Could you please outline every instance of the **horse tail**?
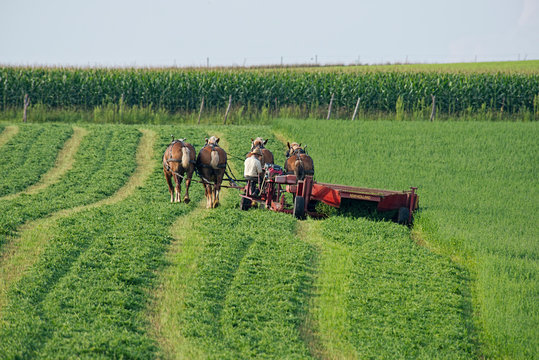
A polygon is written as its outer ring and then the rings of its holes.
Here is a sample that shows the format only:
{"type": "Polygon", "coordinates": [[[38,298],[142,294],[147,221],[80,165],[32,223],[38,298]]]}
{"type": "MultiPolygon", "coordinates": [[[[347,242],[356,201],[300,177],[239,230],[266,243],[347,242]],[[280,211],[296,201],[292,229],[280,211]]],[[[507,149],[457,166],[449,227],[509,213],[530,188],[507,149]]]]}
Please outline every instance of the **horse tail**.
{"type": "Polygon", "coordinates": [[[211,153],[211,157],[210,164],[213,169],[218,169],[219,161],[219,155],[218,151],[214,150],[212,150],[211,153]]]}
{"type": "Polygon", "coordinates": [[[303,180],[305,173],[304,169],[303,162],[299,157],[295,162],[295,174],[298,180],[303,180]]]}
{"type": "Polygon", "coordinates": [[[188,169],[190,164],[190,150],[187,146],[183,146],[182,149],[182,166],[184,169],[188,169]]]}

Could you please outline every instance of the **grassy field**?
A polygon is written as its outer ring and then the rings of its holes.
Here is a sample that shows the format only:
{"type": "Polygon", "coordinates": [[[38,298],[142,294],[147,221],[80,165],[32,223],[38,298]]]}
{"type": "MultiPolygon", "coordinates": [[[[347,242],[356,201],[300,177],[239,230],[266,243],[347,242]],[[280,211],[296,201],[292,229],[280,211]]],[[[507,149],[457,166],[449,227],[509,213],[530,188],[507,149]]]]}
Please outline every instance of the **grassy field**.
{"type": "MultiPolygon", "coordinates": [[[[98,357],[129,358],[443,358],[447,359],[502,358],[528,359],[538,352],[537,260],[538,148],[538,123],[306,121],[280,119],[271,126],[167,126],[83,125],[88,133],[82,137],[72,167],[59,180],[34,193],[1,199],[0,284],[0,358],[98,357]],[[241,212],[236,189],[225,191],[220,209],[204,210],[202,186],[193,183],[190,204],[171,204],[162,173],[160,158],[172,135],[186,137],[199,149],[207,135],[219,135],[235,174],[241,176],[243,161],[252,137],[266,136],[279,164],[284,162],[285,139],[304,143],[315,162],[316,178],[320,181],[399,190],[419,185],[420,209],[412,229],[376,218],[338,210],[328,219],[296,221],[292,216],[257,209],[241,212]]],[[[67,125],[47,140],[58,151],[73,130],[67,125]]],[[[7,135],[2,150],[17,136],[12,122],[1,125],[7,135]]],[[[45,129],[53,125],[25,125],[45,129]]]]}
{"type": "Polygon", "coordinates": [[[539,308],[536,302],[539,246],[538,218],[539,190],[536,182],[539,171],[539,126],[535,123],[469,123],[329,122],[282,121],[276,123],[274,129],[289,138],[309,145],[311,155],[316,159],[317,179],[322,181],[391,189],[404,189],[410,186],[419,186],[421,208],[412,233],[416,240],[435,252],[449,257],[470,271],[475,325],[480,331],[481,351],[485,356],[517,358],[530,358],[539,351],[538,332],[539,308]]]}
{"type": "Polygon", "coordinates": [[[41,176],[45,173],[53,166],[58,152],[63,146],[67,138],[71,136],[73,131],[70,126],[63,124],[49,126],[22,126],[22,129],[4,145],[4,150],[0,156],[0,173],[2,177],[0,180],[0,197],[18,192],[40,180],[41,176]]]}
{"type": "MultiPolygon", "coordinates": [[[[146,321],[142,315],[148,296],[146,290],[163,259],[163,254],[170,239],[167,229],[177,216],[190,211],[189,207],[164,207],[169,199],[159,166],[159,154],[167,146],[172,127],[162,127],[159,136],[152,130],[147,130],[150,137],[147,148],[139,149],[140,157],[149,156],[149,168],[144,172],[135,172],[133,178],[142,177],[143,182],[132,186],[129,194],[117,200],[54,217],[43,230],[48,234],[42,245],[41,256],[30,266],[26,274],[8,290],[8,303],[1,311],[0,352],[3,358],[29,358],[118,357],[147,359],[153,357],[156,351],[155,343],[145,333],[146,321]]],[[[135,149],[129,146],[138,144],[136,135],[130,142],[123,141],[123,149],[127,159],[135,160],[135,149]]],[[[125,127],[104,127],[103,132],[137,134],[137,129],[125,127]]],[[[133,169],[116,154],[111,158],[122,171],[133,169]]],[[[96,185],[113,190],[112,185],[105,176],[100,176],[96,185]]],[[[200,199],[202,191],[193,191],[194,201],[200,199]]],[[[79,159],[74,168],[85,167],[86,162],[79,159]]],[[[196,131],[183,131],[182,136],[193,136],[196,131]]],[[[99,138],[90,136],[94,143],[99,138]]],[[[114,141],[108,147],[114,150],[114,141]]]]}
{"type": "MultiPolygon", "coordinates": [[[[465,63],[426,64],[398,64],[380,65],[358,66],[352,66],[344,67],[347,71],[358,72],[378,72],[382,71],[415,72],[428,72],[451,73],[507,73],[511,74],[516,73],[539,74],[539,60],[529,60],[527,61],[515,61],[493,62],[465,63]]],[[[320,69],[323,71],[334,71],[337,69],[343,69],[343,67],[337,66],[335,67],[330,66],[318,68],[306,68],[311,70],[320,69]]]]}

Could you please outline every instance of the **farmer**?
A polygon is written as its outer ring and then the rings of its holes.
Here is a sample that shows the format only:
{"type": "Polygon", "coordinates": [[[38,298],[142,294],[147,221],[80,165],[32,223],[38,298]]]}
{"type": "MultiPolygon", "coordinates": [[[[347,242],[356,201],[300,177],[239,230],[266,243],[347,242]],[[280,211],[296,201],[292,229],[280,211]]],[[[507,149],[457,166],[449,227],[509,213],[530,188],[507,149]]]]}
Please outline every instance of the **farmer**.
{"type": "Polygon", "coordinates": [[[256,148],[249,153],[244,163],[244,176],[248,183],[250,187],[250,194],[255,196],[259,194],[258,193],[257,185],[259,182],[263,172],[260,160],[262,156],[262,152],[260,148],[256,148]]]}

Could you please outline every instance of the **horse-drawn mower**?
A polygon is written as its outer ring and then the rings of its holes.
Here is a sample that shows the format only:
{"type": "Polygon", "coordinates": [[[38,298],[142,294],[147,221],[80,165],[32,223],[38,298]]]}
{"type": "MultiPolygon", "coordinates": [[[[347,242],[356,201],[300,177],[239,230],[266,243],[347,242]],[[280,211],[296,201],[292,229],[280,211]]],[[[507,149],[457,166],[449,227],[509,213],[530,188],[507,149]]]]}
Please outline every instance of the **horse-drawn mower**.
{"type": "Polygon", "coordinates": [[[413,187],[404,191],[392,191],[315,182],[312,176],[307,175],[301,181],[294,175],[285,175],[281,167],[274,164],[266,164],[263,178],[259,187],[252,191],[253,187],[248,183],[241,194],[241,210],[248,210],[255,202],[261,207],[275,211],[293,214],[297,218],[303,218],[307,215],[314,217],[323,217],[324,215],[316,210],[315,203],[322,202],[332,207],[339,208],[351,202],[342,200],[347,198],[353,202],[364,201],[376,204],[376,208],[378,212],[397,211],[396,220],[402,224],[411,224],[413,219],[413,213],[418,207],[418,196],[415,192],[417,188],[413,187]],[[290,192],[293,196],[293,204],[287,204],[285,194],[290,192]]]}

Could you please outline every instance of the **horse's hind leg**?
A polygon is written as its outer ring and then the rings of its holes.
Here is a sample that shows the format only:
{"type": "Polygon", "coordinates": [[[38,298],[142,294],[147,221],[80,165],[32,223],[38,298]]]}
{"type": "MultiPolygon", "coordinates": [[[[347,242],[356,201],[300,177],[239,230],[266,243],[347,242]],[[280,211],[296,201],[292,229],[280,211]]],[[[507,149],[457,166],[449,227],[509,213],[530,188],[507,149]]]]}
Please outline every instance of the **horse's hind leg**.
{"type": "Polygon", "coordinates": [[[219,206],[219,197],[220,193],[221,183],[223,179],[224,174],[220,174],[222,175],[217,176],[216,182],[214,186],[214,200],[213,207],[215,208],[219,206]]]}
{"type": "Polygon", "coordinates": [[[181,182],[182,178],[177,175],[174,175],[175,183],[176,181],[175,194],[175,202],[181,202],[181,182]]]}
{"type": "Polygon", "coordinates": [[[210,203],[211,208],[215,208],[217,206],[216,197],[216,184],[214,184],[210,189],[211,205],[210,203]]]}
{"type": "Polygon", "coordinates": [[[192,175],[194,170],[190,170],[187,174],[186,178],[185,179],[185,188],[186,188],[184,197],[184,201],[186,204],[190,202],[189,193],[189,189],[191,182],[192,175]]]}
{"type": "Polygon", "coordinates": [[[212,207],[212,192],[211,185],[206,183],[204,184],[205,190],[205,194],[207,203],[206,206],[208,209],[212,207]]]}
{"type": "Polygon", "coordinates": [[[164,170],[164,174],[169,190],[171,197],[171,203],[175,202],[174,201],[174,188],[171,179],[171,173],[164,170]]]}
{"type": "Polygon", "coordinates": [[[214,185],[214,186],[211,193],[212,201],[212,208],[216,208],[218,205],[217,193],[218,193],[217,185],[214,185]]]}

